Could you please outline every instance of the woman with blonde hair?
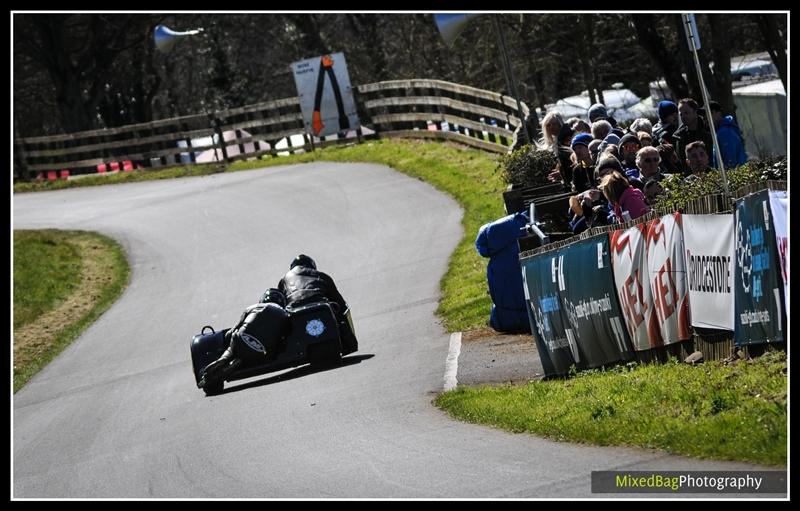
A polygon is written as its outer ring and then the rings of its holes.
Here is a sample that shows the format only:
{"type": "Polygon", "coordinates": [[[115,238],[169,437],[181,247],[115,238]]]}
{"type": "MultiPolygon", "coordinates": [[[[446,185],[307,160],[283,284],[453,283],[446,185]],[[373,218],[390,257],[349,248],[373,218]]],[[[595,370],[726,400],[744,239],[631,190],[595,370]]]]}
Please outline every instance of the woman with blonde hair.
{"type": "Polygon", "coordinates": [[[537,143],[537,148],[543,150],[555,150],[558,143],[558,136],[564,124],[561,114],[557,111],[550,111],[544,118],[542,122],[542,130],[543,136],[537,143]]]}
{"type": "Polygon", "coordinates": [[[600,186],[603,193],[613,207],[618,222],[621,223],[640,217],[649,212],[649,208],[641,191],[630,185],[627,178],[618,171],[613,171],[603,177],[600,186]]]}

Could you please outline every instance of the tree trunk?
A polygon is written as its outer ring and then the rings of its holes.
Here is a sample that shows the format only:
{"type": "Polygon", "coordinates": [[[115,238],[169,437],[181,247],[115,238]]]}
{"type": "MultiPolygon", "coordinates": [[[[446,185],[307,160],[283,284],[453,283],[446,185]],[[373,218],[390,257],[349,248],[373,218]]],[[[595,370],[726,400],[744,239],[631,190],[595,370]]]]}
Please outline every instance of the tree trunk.
{"type": "Polygon", "coordinates": [[[756,16],[758,25],[768,52],[773,62],[777,69],[784,88],[788,91],[787,84],[787,46],[782,37],[782,33],[778,25],[776,15],[767,14],[756,16]]]}
{"type": "Polygon", "coordinates": [[[731,81],[731,63],[729,33],[730,25],[723,19],[722,15],[708,14],[706,17],[711,28],[711,44],[714,67],[713,80],[715,84],[715,90],[714,99],[720,103],[725,113],[735,114],[735,107],[733,99],[731,81]]]}
{"type": "MultiPolygon", "coordinates": [[[[590,98],[590,105],[597,103],[598,101],[595,91],[599,89],[596,70],[593,59],[596,54],[596,48],[594,43],[593,24],[594,18],[588,14],[579,15],[580,21],[578,25],[580,33],[578,40],[582,40],[582,46],[586,47],[584,51],[578,51],[581,66],[585,84],[588,90],[590,98]]],[[[602,90],[600,90],[600,95],[602,98],[602,90]]]]}
{"type": "MultiPolygon", "coordinates": [[[[659,67],[675,100],[688,96],[689,92],[686,82],[681,74],[682,70],[675,57],[674,52],[668,50],[656,29],[656,16],[651,14],[636,14],[631,16],[637,33],[639,44],[651,57],[659,67]]],[[[681,31],[678,35],[685,42],[678,47],[685,49],[686,45],[681,26],[681,31]]]]}
{"type": "Polygon", "coordinates": [[[698,103],[702,103],[702,94],[692,51],[690,50],[684,27],[684,23],[682,15],[678,14],[669,15],[673,22],[677,35],[678,47],[677,51],[679,55],[677,60],[683,64],[683,69],[686,75],[686,80],[688,83],[688,90],[686,95],[680,95],[674,99],[677,101],[683,98],[688,97],[695,99],[698,103]]]}

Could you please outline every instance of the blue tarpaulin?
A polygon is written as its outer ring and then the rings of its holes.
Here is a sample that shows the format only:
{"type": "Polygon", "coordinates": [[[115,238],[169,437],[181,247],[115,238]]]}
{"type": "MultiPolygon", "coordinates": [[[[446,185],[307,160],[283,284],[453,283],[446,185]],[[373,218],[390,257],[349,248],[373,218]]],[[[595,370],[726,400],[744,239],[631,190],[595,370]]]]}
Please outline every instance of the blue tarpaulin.
{"type": "Polygon", "coordinates": [[[475,245],[480,255],[490,259],[487,268],[487,276],[489,291],[493,304],[490,315],[490,326],[499,332],[518,333],[530,333],[530,325],[527,312],[520,266],[518,257],[519,251],[517,239],[525,235],[524,228],[529,221],[527,213],[515,213],[483,225],[479,230],[475,245]]]}

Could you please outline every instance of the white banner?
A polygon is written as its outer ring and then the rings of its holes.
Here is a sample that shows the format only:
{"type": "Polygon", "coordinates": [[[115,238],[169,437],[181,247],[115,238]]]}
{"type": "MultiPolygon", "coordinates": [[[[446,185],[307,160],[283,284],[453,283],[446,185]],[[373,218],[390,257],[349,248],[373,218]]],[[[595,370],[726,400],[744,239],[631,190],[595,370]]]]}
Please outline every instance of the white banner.
{"type": "Polygon", "coordinates": [[[634,349],[640,351],[663,345],[658,319],[655,313],[648,275],[646,252],[647,228],[645,223],[628,229],[611,232],[611,257],[616,289],[620,304],[634,349]]]}
{"type": "Polygon", "coordinates": [[[717,215],[683,215],[685,255],[691,314],[691,324],[696,327],[719,329],[734,331],[733,259],[734,255],[734,219],[732,213],[717,215]]]}
{"type": "Polygon", "coordinates": [[[671,344],[691,338],[689,300],[684,257],[684,245],[681,218],[679,212],[655,219],[648,224],[647,253],[648,280],[653,298],[653,303],[664,344],[671,344]]]}
{"type": "Polygon", "coordinates": [[[784,295],[784,303],[787,316],[789,308],[789,278],[788,237],[787,208],[788,196],[786,191],[769,191],[770,207],[771,208],[778,256],[780,261],[785,294],[784,295]]]}

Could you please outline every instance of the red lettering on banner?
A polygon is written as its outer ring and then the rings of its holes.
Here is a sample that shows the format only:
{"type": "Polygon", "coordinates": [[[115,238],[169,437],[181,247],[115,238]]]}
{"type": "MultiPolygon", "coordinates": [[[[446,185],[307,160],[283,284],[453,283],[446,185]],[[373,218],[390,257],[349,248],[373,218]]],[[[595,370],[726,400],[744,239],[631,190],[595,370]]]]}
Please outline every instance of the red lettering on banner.
{"type": "Polygon", "coordinates": [[[646,310],[646,305],[643,301],[643,290],[639,276],[639,271],[637,268],[632,275],[625,280],[623,300],[625,304],[627,315],[633,324],[634,328],[638,328],[644,320],[643,311],[646,310]]]}
{"type": "MultiPolygon", "coordinates": [[[[648,241],[654,245],[658,243],[659,239],[665,234],[664,224],[658,218],[653,220],[648,232],[648,241]]],[[[666,248],[666,239],[664,239],[664,244],[666,248]]]]}
{"type": "Polygon", "coordinates": [[[648,322],[648,334],[650,342],[650,347],[659,347],[664,345],[664,344],[660,329],[658,324],[657,315],[652,314],[648,322]]]}
{"type": "Polygon", "coordinates": [[[671,261],[668,257],[664,266],[658,271],[655,283],[654,301],[659,314],[659,319],[663,322],[673,314],[677,300],[677,293],[672,274],[671,261]],[[667,274],[667,282],[664,281],[664,274],[667,274]],[[666,297],[670,298],[669,303],[667,303],[666,297]]]}
{"type": "Polygon", "coordinates": [[[691,338],[690,312],[689,305],[689,297],[687,292],[681,301],[678,322],[679,340],[686,340],[691,338]]]}
{"type": "Polygon", "coordinates": [[[615,254],[620,254],[629,244],[630,240],[630,236],[624,231],[614,231],[611,237],[611,248],[615,254]]]}

